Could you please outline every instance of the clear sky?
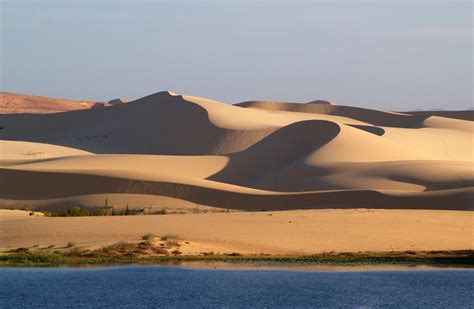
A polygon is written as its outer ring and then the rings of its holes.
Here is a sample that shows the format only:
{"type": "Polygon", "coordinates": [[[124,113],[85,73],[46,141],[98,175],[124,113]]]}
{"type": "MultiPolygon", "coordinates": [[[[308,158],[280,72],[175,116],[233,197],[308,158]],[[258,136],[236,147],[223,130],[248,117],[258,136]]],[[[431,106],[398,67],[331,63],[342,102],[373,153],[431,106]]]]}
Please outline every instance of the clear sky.
{"type": "Polygon", "coordinates": [[[350,1],[204,1],[27,1],[1,1],[1,90],[6,91],[83,100],[135,99],[158,91],[167,90],[230,102],[258,99],[305,102],[317,99],[331,100],[339,104],[398,110],[439,108],[444,109],[465,109],[472,106],[473,88],[473,49],[472,2],[447,1],[443,2],[383,1],[358,2],[350,1]]]}

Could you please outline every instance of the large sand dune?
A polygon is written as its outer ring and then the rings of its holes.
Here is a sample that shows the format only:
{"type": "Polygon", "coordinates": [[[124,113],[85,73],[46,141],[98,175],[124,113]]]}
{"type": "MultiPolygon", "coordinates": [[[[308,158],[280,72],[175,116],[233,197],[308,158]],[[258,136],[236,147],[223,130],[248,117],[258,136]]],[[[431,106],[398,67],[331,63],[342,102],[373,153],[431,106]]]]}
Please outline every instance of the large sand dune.
{"type": "MultiPolygon", "coordinates": [[[[133,202],[132,206],[139,207],[144,196],[158,196],[189,204],[244,210],[272,210],[318,208],[408,208],[466,210],[473,208],[474,184],[473,141],[474,111],[419,112],[389,112],[337,105],[322,101],[315,101],[305,104],[259,101],[246,102],[233,105],[196,97],[161,92],[126,104],[120,104],[104,109],[88,109],[51,114],[18,114],[0,115],[0,206],[11,208],[24,207],[41,209],[71,203],[92,207],[101,207],[93,196],[122,195],[133,202]]],[[[147,199],[142,204],[163,203],[162,199],[147,199]]]]}

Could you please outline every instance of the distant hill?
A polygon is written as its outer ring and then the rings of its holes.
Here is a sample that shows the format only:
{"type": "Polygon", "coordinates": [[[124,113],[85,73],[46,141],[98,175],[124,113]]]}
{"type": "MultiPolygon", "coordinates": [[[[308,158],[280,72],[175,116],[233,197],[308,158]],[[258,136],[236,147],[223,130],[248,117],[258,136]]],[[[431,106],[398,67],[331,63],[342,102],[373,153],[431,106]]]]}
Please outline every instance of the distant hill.
{"type": "Polygon", "coordinates": [[[87,109],[101,107],[113,106],[127,102],[120,99],[115,99],[108,102],[79,101],[55,98],[22,94],[5,92],[0,92],[0,114],[15,114],[22,113],[41,114],[45,114],[87,109]]]}

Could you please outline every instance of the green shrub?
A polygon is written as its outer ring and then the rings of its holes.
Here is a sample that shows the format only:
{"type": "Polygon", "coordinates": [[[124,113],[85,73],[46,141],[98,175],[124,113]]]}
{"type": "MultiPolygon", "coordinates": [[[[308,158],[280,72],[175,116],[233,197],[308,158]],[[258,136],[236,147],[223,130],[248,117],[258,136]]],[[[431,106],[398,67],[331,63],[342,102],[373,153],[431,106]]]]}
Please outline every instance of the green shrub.
{"type": "Polygon", "coordinates": [[[60,210],[47,213],[48,216],[55,217],[67,217],[88,216],[104,216],[109,215],[111,214],[109,210],[107,209],[96,209],[96,210],[78,207],[78,206],[67,208],[60,210]]]}
{"type": "Polygon", "coordinates": [[[61,254],[56,252],[44,251],[45,252],[29,253],[25,252],[5,255],[0,255],[0,261],[26,264],[30,263],[51,264],[61,264],[66,263],[67,259],[61,254]]]}
{"type": "Polygon", "coordinates": [[[92,209],[84,208],[77,206],[63,209],[55,211],[47,212],[45,214],[51,217],[66,217],[89,216],[106,216],[127,215],[131,215],[135,214],[129,209],[128,205],[124,210],[118,211],[113,207],[105,207],[101,209],[92,209]]]}
{"type": "Polygon", "coordinates": [[[122,241],[121,241],[102,248],[101,247],[100,251],[107,253],[115,252],[116,251],[120,252],[121,251],[129,250],[134,248],[134,244],[129,243],[122,241]]]}
{"type": "Polygon", "coordinates": [[[70,208],[69,208],[61,210],[55,212],[51,212],[50,211],[49,216],[56,217],[62,217],[81,216],[88,216],[90,215],[89,210],[81,208],[82,207],[72,207],[70,208]]]}
{"type": "Polygon", "coordinates": [[[84,250],[83,252],[80,248],[74,247],[68,251],[63,254],[66,256],[76,256],[74,257],[82,256],[84,252],[84,250]]]}

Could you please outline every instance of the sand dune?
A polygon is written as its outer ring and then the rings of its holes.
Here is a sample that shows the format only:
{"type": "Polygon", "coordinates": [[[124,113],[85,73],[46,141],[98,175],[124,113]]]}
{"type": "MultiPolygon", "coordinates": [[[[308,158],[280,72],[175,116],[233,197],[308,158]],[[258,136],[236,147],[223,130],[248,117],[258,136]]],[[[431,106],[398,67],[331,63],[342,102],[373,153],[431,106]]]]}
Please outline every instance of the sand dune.
{"type": "Polygon", "coordinates": [[[92,154],[82,150],[54,145],[19,141],[10,141],[0,140],[0,166],[3,166],[29,162],[36,160],[70,156],[92,154]]]}
{"type": "MultiPolygon", "coordinates": [[[[382,111],[337,105],[323,101],[314,101],[306,104],[258,101],[245,102],[233,105],[191,96],[183,96],[168,92],[161,92],[124,104],[118,104],[105,109],[88,109],[51,114],[20,114],[0,115],[0,166],[0,206],[12,208],[24,207],[45,209],[69,201],[92,207],[99,207],[93,196],[133,196],[133,207],[139,207],[143,196],[160,196],[178,203],[242,210],[271,210],[321,208],[399,208],[467,210],[473,208],[474,182],[472,111],[421,112],[405,113],[382,111]]],[[[147,203],[163,203],[163,199],[151,199],[147,203]]]]}

